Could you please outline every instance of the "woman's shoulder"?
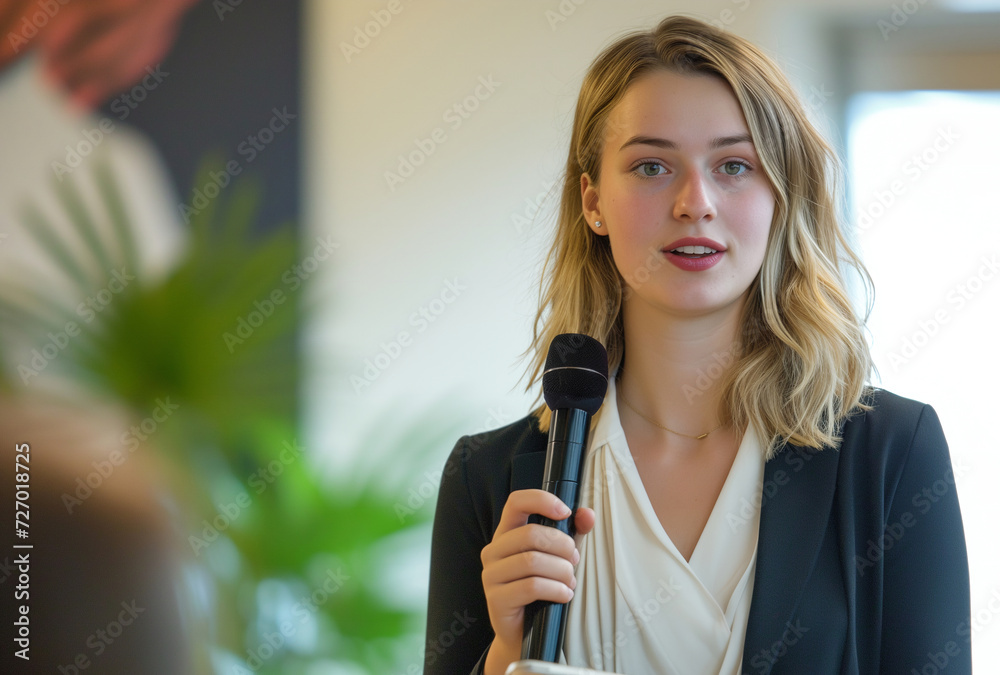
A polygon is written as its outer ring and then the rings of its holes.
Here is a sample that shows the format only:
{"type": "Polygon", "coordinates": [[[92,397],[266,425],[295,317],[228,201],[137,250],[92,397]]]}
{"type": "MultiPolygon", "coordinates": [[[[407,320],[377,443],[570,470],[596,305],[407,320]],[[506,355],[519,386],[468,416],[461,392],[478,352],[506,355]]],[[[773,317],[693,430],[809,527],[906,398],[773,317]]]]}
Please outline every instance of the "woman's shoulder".
{"type": "Polygon", "coordinates": [[[547,435],[539,430],[538,417],[530,414],[504,426],[483,432],[462,436],[457,442],[448,461],[449,465],[456,467],[460,464],[466,474],[480,474],[484,472],[509,473],[509,468],[515,457],[525,453],[544,452],[546,448],[547,435]]]}
{"type": "Polygon", "coordinates": [[[883,389],[872,388],[865,400],[870,409],[856,412],[843,424],[840,450],[842,465],[869,475],[876,474],[898,478],[908,465],[911,473],[925,468],[949,466],[950,462],[948,447],[939,418],[931,405],[902,396],[883,389]]]}
{"type": "Polygon", "coordinates": [[[877,437],[888,441],[904,441],[911,437],[922,424],[934,424],[939,426],[937,415],[930,405],[916,400],[904,397],[884,389],[871,387],[862,401],[869,409],[859,410],[849,416],[844,424],[843,433],[845,440],[851,435],[862,433],[870,441],[877,437]]]}
{"type": "Polygon", "coordinates": [[[537,417],[529,415],[508,425],[484,432],[463,436],[458,440],[445,465],[442,476],[439,500],[439,513],[441,503],[456,504],[468,504],[470,517],[482,528],[482,535],[487,542],[498,525],[504,504],[512,488],[512,479],[517,465],[530,470],[536,462],[517,463],[517,457],[535,453],[532,458],[545,451],[547,435],[539,431],[537,417]]]}

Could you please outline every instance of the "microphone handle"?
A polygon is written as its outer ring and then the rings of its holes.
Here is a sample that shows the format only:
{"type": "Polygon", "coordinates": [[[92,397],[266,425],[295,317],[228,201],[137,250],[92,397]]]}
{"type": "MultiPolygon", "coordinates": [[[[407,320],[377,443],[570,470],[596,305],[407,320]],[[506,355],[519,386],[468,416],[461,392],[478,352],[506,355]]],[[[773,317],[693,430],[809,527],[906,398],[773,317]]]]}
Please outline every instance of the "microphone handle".
{"type": "MultiPolygon", "coordinates": [[[[564,639],[566,620],[568,616],[568,604],[555,603],[546,601],[535,601],[525,608],[524,634],[522,644],[522,659],[532,659],[554,663],[558,662],[561,648],[564,639]]],[[[551,491],[562,499],[568,505],[573,505],[578,494],[578,484],[570,481],[558,481],[551,491]]],[[[557,529],[571,536],[575,536],[575,529],[572,525],[573,515],[557,522],[544,517],[538,517],[538,522],[557,529]]]]}
{"type": "MultiPolygon", "coordinates": [[[[556,495],[574,512],[568,517],[559,521],[536,515],[530,521],[552,527],[570,536],[575,536],[574,516],[579,503],[579,489],[584,464],[583,457],[589,430],[590,416],[584,411],[577,409],[560,409],[553,411],[545,469],[543,489],[556,495]]],[[[537,601],[526,606],[521,658],[557,663],[563,643],[569,604],[537,601]]]]}

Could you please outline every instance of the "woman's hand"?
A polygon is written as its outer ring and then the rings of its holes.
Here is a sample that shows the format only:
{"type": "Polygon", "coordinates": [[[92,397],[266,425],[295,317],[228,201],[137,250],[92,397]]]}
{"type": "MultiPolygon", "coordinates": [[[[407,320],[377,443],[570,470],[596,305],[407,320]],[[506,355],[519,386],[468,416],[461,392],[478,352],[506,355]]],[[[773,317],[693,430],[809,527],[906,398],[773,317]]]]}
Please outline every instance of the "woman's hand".
{"type": "MultiPolygon", "coordinates": [[[[487,675],[501,675],[510,663],[520,658],[525,606],[537,600],[565,603],[571,599],[576,585],[574,567],[580,558],[573,538],[554,528],[539,524],[527,524],[529,516],[536,514],[555,520],[563,520],[571,514],[570,509],[553,494],[537,489],[529,489],[512,492],[504,507],[500,523],[490,544],[483,548],[481,555],[483,566],[482,578],[491,623],[496,636],[487,657],[485,671],[487,675]]],[[[579,508],[574,519],[577,534],[586,534],[594,527],[594,514],[591,509],[579,508]]]]}

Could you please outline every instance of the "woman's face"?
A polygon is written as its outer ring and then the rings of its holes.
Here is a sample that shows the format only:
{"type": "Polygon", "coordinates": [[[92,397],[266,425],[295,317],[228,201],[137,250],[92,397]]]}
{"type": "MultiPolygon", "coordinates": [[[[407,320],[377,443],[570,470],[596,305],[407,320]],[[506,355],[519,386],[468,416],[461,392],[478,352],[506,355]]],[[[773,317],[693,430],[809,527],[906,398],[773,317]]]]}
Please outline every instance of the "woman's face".
{"type": "Polygon", "coordinates": [[[677,316],[695,316],[739,308],[763,262],[775,201],[754,147],[741,109],[728,84],[715,76],[682,74],[657,69],[638,78],[609,116],[602,149],[599,186],[585,173],[581,181],[585,217],[595,233],[609,237],[615,263],[630,290],[629,302],[639,302],[677,316]]]}

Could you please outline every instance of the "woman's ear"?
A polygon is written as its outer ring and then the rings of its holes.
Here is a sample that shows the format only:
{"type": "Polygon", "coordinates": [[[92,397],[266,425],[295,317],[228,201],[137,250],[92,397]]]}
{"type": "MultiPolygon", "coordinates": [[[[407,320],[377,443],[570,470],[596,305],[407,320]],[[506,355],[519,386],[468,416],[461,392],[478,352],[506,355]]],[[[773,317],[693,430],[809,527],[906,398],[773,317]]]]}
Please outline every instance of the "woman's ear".
{"type": "Polygon", "coordinates": [[[588,173],[581,174],[581,193],[583,210],[583,214],[589,227],[594,233],[602,236],[607,234],[607,228],[601,213],[599,201],[599,190],[597,184],[591,178],[588,173]]]}

